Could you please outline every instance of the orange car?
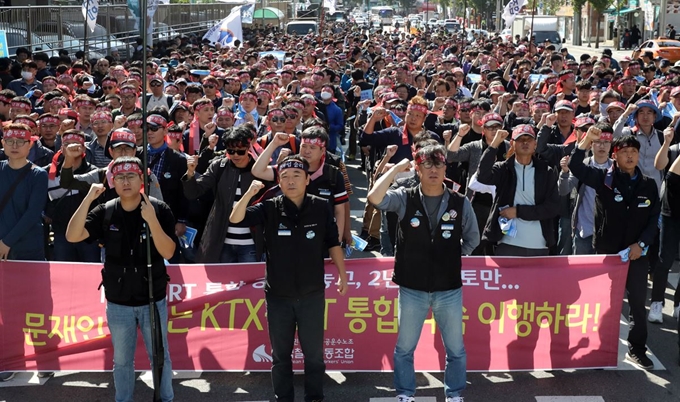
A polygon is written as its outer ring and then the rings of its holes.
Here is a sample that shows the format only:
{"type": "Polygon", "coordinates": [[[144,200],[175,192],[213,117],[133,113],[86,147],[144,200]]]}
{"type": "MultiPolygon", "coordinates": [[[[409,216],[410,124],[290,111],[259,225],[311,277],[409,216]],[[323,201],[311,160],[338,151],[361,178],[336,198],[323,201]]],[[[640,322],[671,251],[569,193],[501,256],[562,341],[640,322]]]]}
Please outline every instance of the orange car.
{"type": "Polygon", "coordinates": [[[633,60],[637,59],[643,52],[651,51],[654,58],[661,57],[666,59],[673,63],[680,60],[680,41],[663,38],[659,38],[646,41],[634,50],[632,56],[633,60]]]}

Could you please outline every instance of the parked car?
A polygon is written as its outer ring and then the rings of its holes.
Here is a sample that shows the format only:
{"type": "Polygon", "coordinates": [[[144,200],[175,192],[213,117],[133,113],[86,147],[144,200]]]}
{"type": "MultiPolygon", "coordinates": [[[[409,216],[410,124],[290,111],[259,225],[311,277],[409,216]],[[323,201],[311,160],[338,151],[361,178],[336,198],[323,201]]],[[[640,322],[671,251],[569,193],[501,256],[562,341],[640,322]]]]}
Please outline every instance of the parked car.
{"type": "MultiPolygon", "coordinates": [[[[113,36],[109,34],[103,26],[96,24],[94,32],[88,31],[87,43],[90,49],[106,54],[110,54],[109,42],[111,47],[116,47],[122,59],[127,59],[132,56],[134,49],[130,46],[118,40],[113,36]]],[[[55,21],[44,21],[39,23],[34,27],[34,32],[40,35],[59,34],[71,36],[81,40],[85,40],[85,25],[81,22],[62,21],[61,26],[55,21]]]]}
{"type": "MultiPolygon", "coordinates": [[[[63,35],[61,42],[56,34],[50,35],[41,35],[39,36],[42,41],[49,44],[56,51],[63,49],[68,51],[70,55],[74,55],[77,52],[84,49],[83,41],[68,35],[63,35]]],[[[87,58],[90,59],[97,59],[104,58],[106,54],[88,47],[87,58]]]]}
{"type": "Polygon", "coordinates": [[[6,24],[0,24],[0,30],[4,30],[6,34],[8,48],[7,53],[9,57],[14,57],[18,48],[23,47],[32,51],[33,52],[39,52],[41,51],[47,53],[49,57],[58,56],[58,51],[54,50],[51,46],[36,35],[32,33],[29,34],[25,29],[12,27],[6,24]],[[29,47],[29,36],[31,45],[29,47]]]}
{"type": "Polygon", "coordinates": [[[663,38],[649,40],[644,42],[634,50],[632,54],[634,61],[644,52],[651,51],[654,58],[661,57],[668,60],[672,63],[674,63],[680,60],[680,41],[663,38]]]}

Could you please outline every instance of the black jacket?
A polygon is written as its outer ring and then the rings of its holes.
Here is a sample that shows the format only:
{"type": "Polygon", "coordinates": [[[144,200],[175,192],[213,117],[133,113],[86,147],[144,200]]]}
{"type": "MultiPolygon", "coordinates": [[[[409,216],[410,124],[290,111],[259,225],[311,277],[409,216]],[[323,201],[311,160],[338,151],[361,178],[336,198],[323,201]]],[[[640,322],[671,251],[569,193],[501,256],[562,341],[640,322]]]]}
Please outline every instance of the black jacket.
{"type": "Polygon", "coordinates": [[[632,180],[628,174],[619,170],[614,163],[608,171],[585,165],[583,161],[586,151],[576,148],[570,157],[569,167],[574,176],[584,184],[596,190],[593,244],[596,252],[606,254],[615,254],[640,241],[648,245],[652,244],[656,235],[660,209],[659,193],[656,183],[653,179],[643,175],[640,169],[636,167],[637,179],[632,180]]]}
{"type": "Polygon", "coordinates": [[[338,230],[330,204],[324,199],[307,194],[300,208],[282,195],[247,208],[246,214],[243,222],[249,226],[263,225],[266,250],[266,283],[265,290],[268,295],[287,298],[299,298],[323,293],[325,289],[324,271],[324,255],[330,248],[339,246],[338,230]]]}
{"type": "MultiPolygon", "coordinates": [[[[515,162],[515,155],[502,162],[495,162],[497,149],[489,146],[482,155],[478,171],[478,181],[483,184],[496,185],[496,193],[490,214],[487,220],[482,238],[493,243],[499,242],[503,237],[498,220],[499,216],[499,207],[507,205],[513,206],[514,202],[517,179],[514,166],[515,162]]],[[[517,217],[527,221],[539,220],[541,225],[542,233],[548,248],[556,243],[554,227],[554,219],[559,213],[559,195],[557,185],[557,172],[544,161],[534,156],[532,160],[535,168],[535,205],[516,205],[517,217]]]]}
{"type": "MultiPolygon", "coordinates": [[[[184,194],[189,199],[195,199],[212,190],[216,195],[209,214],[196,257],[196,262],[205,263],[219,263],[222,247],[230,225],[229,218],[236,195],[237,184],[241,175],[240,186],[241,194],[245,194],[254,178],[250,171],[254,163],[252,159],[247,168],[239,169],[226,157],[213,161],[203,175],[196,174],[189,180],[185,174],[182,178],[184,194]]],[[[257,256],[261,256],[263,252],[263,238],[261,228],[253,227],[251,233],[255,242],[257,256]]],[[[264,192],[264,188],[253,198],[258,199],[260,194],[264,192]]]]}
{"type": "MultiPolygon", "coordinates": [[[[164,151],[161,174],[157,176],[163,197],[163,201],[171,208],[173,215],[179,222],[186,222],[188,215],[188,201],[184,195],[181,179],[186,172],[187,168],[187,160],[180,153],[169,148],[164,151]]],[[[138,147],[138,157],[142,158],[142,149],[138,147]]],[[[149,167],[151,170],[154,157],[150,158],[149,167]]]]}

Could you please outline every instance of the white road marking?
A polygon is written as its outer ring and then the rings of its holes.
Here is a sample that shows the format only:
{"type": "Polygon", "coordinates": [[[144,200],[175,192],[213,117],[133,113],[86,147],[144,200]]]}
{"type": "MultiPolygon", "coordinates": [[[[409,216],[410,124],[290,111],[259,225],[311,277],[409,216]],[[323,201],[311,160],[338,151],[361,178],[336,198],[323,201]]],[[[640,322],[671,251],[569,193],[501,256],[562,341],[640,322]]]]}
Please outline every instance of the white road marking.
{"type": "Polygon", "coordinates": [[[601,396],[536,396],[536,401],[539,402],[606,402],[601,396]]]}

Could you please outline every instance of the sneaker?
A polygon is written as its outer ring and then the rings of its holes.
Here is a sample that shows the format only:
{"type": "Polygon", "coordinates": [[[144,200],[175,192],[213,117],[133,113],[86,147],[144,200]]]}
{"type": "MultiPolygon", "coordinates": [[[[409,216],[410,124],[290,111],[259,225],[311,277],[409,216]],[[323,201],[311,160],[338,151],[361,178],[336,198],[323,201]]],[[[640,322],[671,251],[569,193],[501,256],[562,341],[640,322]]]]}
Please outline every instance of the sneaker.
{"type": "Polygon", "coordinates": [[[400,396],[397,396],[397,402],[415,402],[415,398],[411,396],[402,395],[398,395],[400,396]]]}
{"type": "Polygon", "coordinates": [[[641,368],[648,370],[653,369],[654,365],[652,361],[648,358],[644,352],[642,353],[630,351],[626,355],[626,359],[634,363],[641,368]]]}
{"type": "Polygon", "coordinates": [[[368,237],[370,238],[366,239],[368,244],[367,245],[364,249],[365,252],[376,251],[380,251],[381,247],[380,242],[380,240],[370,236],[368,237]]]}
{"type": "Polygon", "coordinates": [[[11,380],[15,375],[15,372],[1,372],[0,375],[0,381],[4,381],[3,382],[11,380]]]}
{"type": "Polygon", "coordinates": [[[648,315],[648,321],[652,323],[663,323],[663,306],[662,302],[652,302],[650,306],[650,309],[648,315]]]}
{"type": "Polygon", "coordinates": [[[39,377],[37,378],[46,378],[53,377],[55,373],[53,372],[38,372],[37,376],[39,377]]]}
{"type": "Polygon", "coordinates": [[[448,397],[446,398],[446,402],[463,402],[463,397],[457,396],[459,397],[448,397]]]}
{"type": "Polygon", "coordinates": [[[680,317],[680,305],[674,307],[673,317],[676,318],[680,317]]]}

